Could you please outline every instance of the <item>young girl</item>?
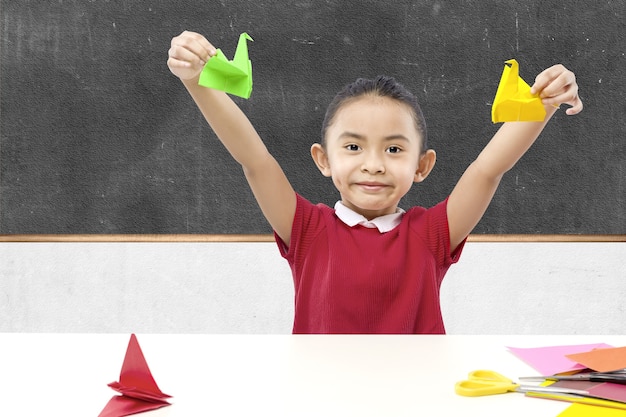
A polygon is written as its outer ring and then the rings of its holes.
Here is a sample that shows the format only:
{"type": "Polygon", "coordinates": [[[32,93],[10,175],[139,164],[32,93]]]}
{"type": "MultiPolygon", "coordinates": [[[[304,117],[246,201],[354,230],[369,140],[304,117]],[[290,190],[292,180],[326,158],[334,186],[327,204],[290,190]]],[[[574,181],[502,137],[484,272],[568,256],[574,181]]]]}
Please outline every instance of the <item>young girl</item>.
{"type": "Polygon", "coordinates": [[[246,116],[225,93],[198,86],[199,75],[208,59],[215,55],[216,49],[200,33],[184,32],[172,39],[168,62],[171,72],[180,78],[210,125],[229,152],[240,164],[262,211],[273,229],[281,255],[290,263],[295,286],[294,333],[388,333],[443,334],[445,330],[440,310],[439,291],[442,280],[449,267],[458,260],[466,238],[484,214],[504,173],[511,169],[537,138],[560,104],[571,105],[566,113],[572,115],[583,110],[574,74],[561,65],[550,67],[537,76],[530,93],[539,93],[547,113],[545,121],[505,123],[463,175],[447,199],[430,209],[414,207],[405,212],[397,205],[414,183],[423,181],[433,169],[436,153],[427,147],[425,122],[415,97],[391,78],[381,76],[373,80],[360,79],[343,89],[330,104],[322,128],[322,141],[311,146],[312,158],[323,175],[331,178],[341,197],[334,209],[321,204],[314,205],[296,193],[277,162],[270,154],[246,116]]]}

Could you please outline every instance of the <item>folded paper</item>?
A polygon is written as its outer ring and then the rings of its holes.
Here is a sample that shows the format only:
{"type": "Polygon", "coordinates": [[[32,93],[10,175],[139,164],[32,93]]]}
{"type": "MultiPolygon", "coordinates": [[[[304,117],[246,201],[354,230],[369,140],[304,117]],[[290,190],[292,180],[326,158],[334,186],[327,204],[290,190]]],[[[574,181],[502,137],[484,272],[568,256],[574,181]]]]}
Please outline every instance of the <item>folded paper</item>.
{"type": "Polygon", "coordinates": [[[567,355],[568,359],[578,362],[586,367],[598,372],[610,372],[626,368],[626,347],[615,347],[611,348],[603,348],[591,350],[590,351],[567,355]]]}
{"type": "Polygon", "coordinates": [[[200,75],[198,84],[205,87],[216,89],[244,98],[249,98],[252,91],[252,65],[248,55],[247,40],[254,40],[245,32],[240,35],[238,45],[233,60],[228,60],[220,49],[217,49],[216,55],[210,58],[205,65],[200,75]]]}
{"type": "Polygon", "coordinates": [[[132,333],[127,349],[125,358],[121,369],[119,381],[107,385],[122,395],[113,396],[99,415],[99,417],[120,417],[161,408],[171,404],[165,400],[172,397],[163,393],[157,385],[151,373],[137,339],[132,333]]]}
{"type": "Polygon", "coordinates": [[[492,119],[493,123],[507,122],[512,121],[544,121],[546,114],[545,109],[539,97],[530,93],[530,87],[519,75],[519,67],[518,63],[514,58],[505,62],[504,68],[502,74],[492,106],[492,119]]]}

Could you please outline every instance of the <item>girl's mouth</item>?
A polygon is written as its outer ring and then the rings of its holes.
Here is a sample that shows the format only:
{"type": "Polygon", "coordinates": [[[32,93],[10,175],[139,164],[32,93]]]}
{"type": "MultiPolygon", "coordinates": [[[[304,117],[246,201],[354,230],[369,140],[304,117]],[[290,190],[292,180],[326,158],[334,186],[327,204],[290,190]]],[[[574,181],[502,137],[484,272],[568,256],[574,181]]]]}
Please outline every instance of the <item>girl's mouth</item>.
{"type": "Polygon", "coordinates": [[[387,185],[382,183],[374,182],[361,182],[356,184],[362,189],[367,191],[374,192],[379,191],[387,187],[387,185]]]}

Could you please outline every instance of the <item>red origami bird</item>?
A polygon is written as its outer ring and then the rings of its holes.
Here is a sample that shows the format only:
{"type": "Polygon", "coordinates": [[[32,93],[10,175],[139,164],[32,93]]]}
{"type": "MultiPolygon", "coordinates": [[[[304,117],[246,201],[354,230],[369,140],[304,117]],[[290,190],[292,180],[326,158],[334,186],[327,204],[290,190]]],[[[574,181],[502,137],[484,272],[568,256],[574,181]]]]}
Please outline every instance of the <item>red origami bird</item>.
{"type": "Polygon", "coordinates": [[[161,391],[154,380],[138,342],[135,334],[131,334],[130,340],[128,346],[120,375],[119,382],[113,382],[107,385],[122,395],[113,396],[99,415],[99,417],[120,417],[157,409],[171,404],[165,400],[172,397],[161,391]]]}

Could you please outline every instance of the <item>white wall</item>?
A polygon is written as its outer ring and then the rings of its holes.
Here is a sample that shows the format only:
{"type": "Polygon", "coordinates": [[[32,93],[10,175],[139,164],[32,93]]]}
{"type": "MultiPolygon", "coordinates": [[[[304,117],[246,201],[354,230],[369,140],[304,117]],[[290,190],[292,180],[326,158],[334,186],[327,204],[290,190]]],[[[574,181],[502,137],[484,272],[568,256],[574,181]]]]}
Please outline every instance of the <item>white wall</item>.
{"type": "MultiPolygon", "coordinates": [[[[293,290],[289,268],[272,243],[0,243],[0,332],[239,333],[291,333],[293,290]]],[[[443,284],[441,297],[444,317],[449,334],[626,334],[626,272],[623,265],[626,254],[626,243],[487,243],[469,242],[460,262],[451,268],[443,284]]]]}

